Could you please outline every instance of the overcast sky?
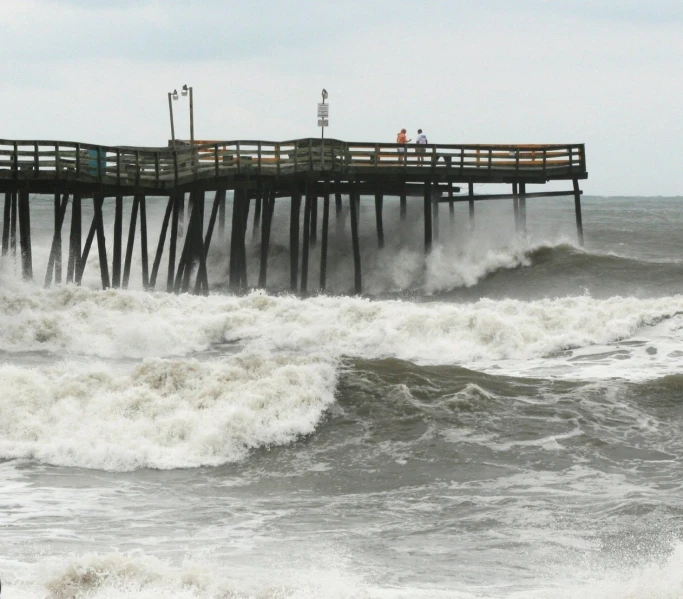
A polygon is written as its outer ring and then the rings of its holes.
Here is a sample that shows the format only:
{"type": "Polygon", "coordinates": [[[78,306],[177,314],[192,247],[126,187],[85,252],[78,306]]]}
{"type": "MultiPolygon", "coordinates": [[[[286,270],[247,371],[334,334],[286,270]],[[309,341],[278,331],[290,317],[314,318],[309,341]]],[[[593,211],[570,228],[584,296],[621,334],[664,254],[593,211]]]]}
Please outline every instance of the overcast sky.
{"type": "MultiPolygon", "coordinates": [[[[683,195],[683,2],[677,0],[29,0],[0,0],[2,10],[0,120],[0,138],[80,141],[108,145],[165,145],[170,137],[167,93],[186,83],[194,88],[195,138],[219,140],[260,139],[276,141],[320,135],[315,111],[322,87],[329,91],[330,123],[325,136],[350,141],[393,142],[401,126],[414,138],[418,126],[436,143],[586,143],[589,178],[582,186],[590,195],[683,195]]],[[[174,103],[176,136],[189,139],[189,102],[185,98],[174,103]]]]}

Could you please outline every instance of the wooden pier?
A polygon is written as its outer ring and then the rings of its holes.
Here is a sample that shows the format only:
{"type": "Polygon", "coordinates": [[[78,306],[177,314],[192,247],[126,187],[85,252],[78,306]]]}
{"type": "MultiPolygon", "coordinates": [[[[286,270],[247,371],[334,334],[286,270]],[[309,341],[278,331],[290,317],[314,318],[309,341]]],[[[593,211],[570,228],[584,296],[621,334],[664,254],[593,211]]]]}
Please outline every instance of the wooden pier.
{"type": "Polygon", "coordinates": [[[320,280],[315,290],[325,291],[331,197],[338,220],[345,195],[349,206],[355,293],[362,292],[362,251],[359,240],[359,204],[362,196],[374,198],[377,247],[384,248],[383,206],[386,195],[400,198],[400,219],[406,219],[408,198],[422,202],[424,217],[424,249],[429,253],[438,230],[438,205],[447,202],[452,216],[455,202],[468,202],[470,227],[474,227],[476,201],[510,199],[518,232],[526,231],[526,199],[564,195],[574,199],[578,241],[583,244],[579,180],[587,178],[584,144],[522,145],[426,145],[422,154],[412,145],[357,143],[309,138],[283,142],[251,141],[221,141],[177,142],[170,147],[111,147],[72,142],[0,140],[0,193],[4,193],[2,256],[17,255],[17,221],[22,277],[33,279],[33,269],[29,193],[54,196],[54,230],[44,286],[62,282],[62,232],[69,201],[71,206],[65,281],[80,284],[93,242],[97,244],[102,288],[128,286],[136,238],[140,246],[143,288],[208,294],[210,286],[205,262],[214,236],[223,239],[227,190],[234,192],[231,232],[226,241],[229,245],[229,286],[235,291],[247,288],[246,235],[252,202],[254,226],[260,228],[261,242],[258,287],[266,288],[271,229],[275,202],[288,202],[290,211],[289,231],[290,289],[295,292],[309,292],[308,269],[310,246],[317,242],[319,202],[322,198],[320,280]],[[150,272],[146,209],[148,198],[160,198],[167,203],[160,233],[152,248],[154,252],[150,272]],[[110,268],[102,208],[106,196],[115,198],[114,233],[110,268]],[[525,186],[563,180],[572,183],[567,191],[527,192],[525,186]],[[474,194],[474,184],[510,184],[510,194],[474,194]],[[133,196],[129,229],[123,254],[123,196],[133,196]],[[82,223],[82,202],[93,202],[92,222],[82,223]],[[215,192],[206,224],[205,192],[215,192]],[[166,272],[166,286],[158,281],[163,259],[166,272]],[[183,223],[186,194],[189,200],[189,219],[183,223]],[[302,198],[304,215],[301,231],[302,198]],[[220,235],[213,234],[217,223],[220,235]]]}

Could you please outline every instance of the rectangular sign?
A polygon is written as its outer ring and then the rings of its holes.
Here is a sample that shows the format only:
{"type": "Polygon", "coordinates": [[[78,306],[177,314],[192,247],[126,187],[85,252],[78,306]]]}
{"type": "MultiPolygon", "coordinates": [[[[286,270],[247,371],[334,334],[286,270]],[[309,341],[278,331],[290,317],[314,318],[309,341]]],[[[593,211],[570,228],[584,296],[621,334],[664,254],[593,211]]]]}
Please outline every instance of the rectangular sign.
{"type": "Polygon", "coordinates": [[[318,126],[321,127],[328,127],[329,125],[329,120],[327,119],[318,119],[318,126]]]}
{"type": "Polygon", "coordinates": [[[324,119],[328,117],[329,115],[329,106],[328,104],[318,103],[318,115],[317,115],[319,119],[324,119]]]}

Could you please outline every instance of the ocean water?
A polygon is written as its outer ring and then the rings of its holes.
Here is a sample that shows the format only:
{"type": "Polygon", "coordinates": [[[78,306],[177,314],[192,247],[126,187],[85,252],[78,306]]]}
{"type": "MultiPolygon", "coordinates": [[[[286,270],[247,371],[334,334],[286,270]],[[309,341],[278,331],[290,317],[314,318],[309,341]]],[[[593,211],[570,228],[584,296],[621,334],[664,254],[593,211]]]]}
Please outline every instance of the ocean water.
{"type": "MultiPolygon", "coordinates": [[[[136,247],[130,291],[98,290],[97,254],[92,251],[83,284],[42,288],[53,216],[51,198],[31,197],[35,283],[20,282],[11,258],[0,263],[0,572],[4,598],[246,598],[673,599],[683,595],[683,198],[583,198],[585,248],[577,246],[572,199],[528,200],[528,235],[515,235],[510,202],[483,202],[477,207],[475,231],[469,231],[466,205],[457,206],[452,223],[446,206],[441,207],[438,243],[426,260],[422,248],[421,201],[410,202],[407,223],[399,223],[397,203],[385,204],[386,249],[376,250],[373,200],[365,197],[361,208],[364,296],[354,298],[347,209],[337,224],[332,214],[327,295],[288,295],[287,203],[276,207],[268,291],[233,295],[226,290],[228,250],[215,233],[208,274],[217,291],[209,297],[141,292],[139,255],[136,247]]],[[[149,200],[151,254],[164,202],[149,200]]],[[[258,275],[258,234],[248,246],[249,282],[258,275]]],[[[312,249],[309,288],[318,278],[319,248],[312,249]]]]}

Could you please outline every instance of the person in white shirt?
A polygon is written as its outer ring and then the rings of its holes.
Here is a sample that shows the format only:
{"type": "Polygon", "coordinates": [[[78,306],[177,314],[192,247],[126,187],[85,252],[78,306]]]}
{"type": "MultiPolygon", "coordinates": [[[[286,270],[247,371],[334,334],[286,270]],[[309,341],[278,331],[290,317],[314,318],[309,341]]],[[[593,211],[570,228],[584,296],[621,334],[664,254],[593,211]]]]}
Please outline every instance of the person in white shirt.
{"type": "Polygon", "coordinates": [[[422,164],[424,159],[425,150],[426,150],[424,146],[429,143],[426,136],[422,131],[422,129],[418,129],[418,135],[416,139],[417,148],[416,149],[418,164],[422,164]]]}

